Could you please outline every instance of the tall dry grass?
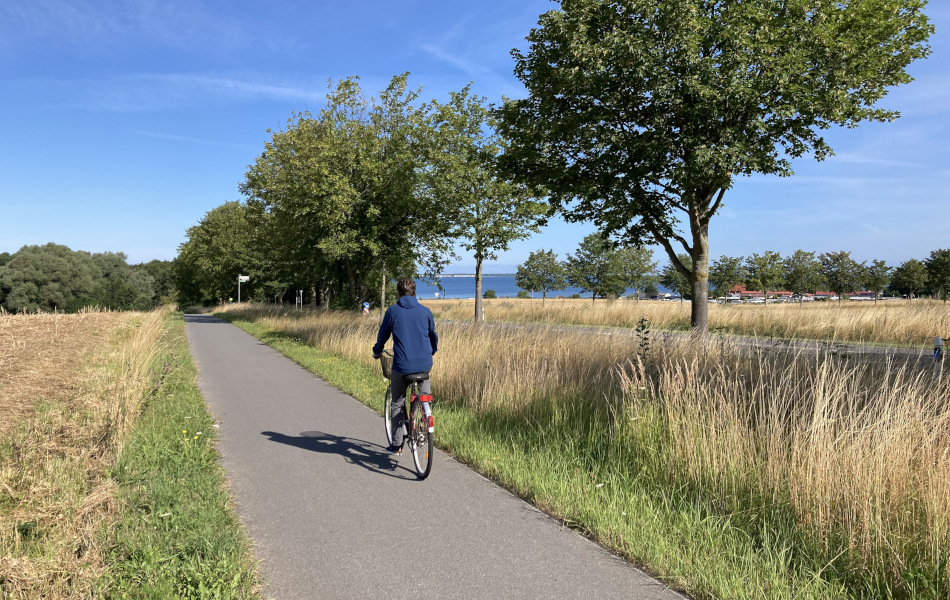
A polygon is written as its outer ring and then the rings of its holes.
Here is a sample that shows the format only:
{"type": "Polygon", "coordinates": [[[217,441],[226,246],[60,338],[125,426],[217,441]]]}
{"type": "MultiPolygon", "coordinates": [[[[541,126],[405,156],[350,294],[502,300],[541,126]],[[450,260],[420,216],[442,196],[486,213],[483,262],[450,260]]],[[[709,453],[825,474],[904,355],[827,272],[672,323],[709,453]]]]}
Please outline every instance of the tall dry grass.
{"type": "MultiPolygon", "coordinates": [[[[485,417],[502,414],[530,423],[562,419],[564,427],[584,427],[591,449],[588,457],[625,480],[656,487],[661,493],[698,503],[709,513],[747,531],[751,547],[787,552],[817,576],[830,574],[862,594],[888,593],[900,597],[946,597],[950,592],[950,377],[916,363],[840,357],[825,351],[774,354],[718,339],[702,341],[652,336],[648,351],[641,350],[628,336],[544,328],[482,327],[442,322],[432,386],[440,401],[463,404],[485,417]]],[[[237,314],[369,366],[378,320],[344,313],[313,313],[239,307],[237,314]]]]}
{"type": "MultiPolygon", "coordinates": [[[[934,336],[950,336],[950,305],[939,301],[921,300],[908,301],[890,300],[877,302],[816,302],[800,304],[740,305],[709,304],[709,323],[711,332],[757,337],[917,346],[929,344],[934,336]]],[[[690,302],[607,300],[549,299],[542,305],[540,300],[499,299],[483,301],[486,320],[527,323],[562,324],[633,328],[642,317],[646,317],[658,330],[689,330],[690,302]]],[[[440,320],[472,320],[474,309],[474,300],[425,300],[426,304],[440,320]]]]}
{"type": "Polygon", "coordinates": [[[0,315],[0,410],[5,416],[0,427],[0,589],[4,598],[18,599],[90,597],[92,584],[105,568],[102,528],[114,514],[116,486],[106,473],[113,465],[143,399],[147,397],[157,373],[152,361],[156,355],[165,312],[116,313],[91,310],[72,315],[0,315]]]}

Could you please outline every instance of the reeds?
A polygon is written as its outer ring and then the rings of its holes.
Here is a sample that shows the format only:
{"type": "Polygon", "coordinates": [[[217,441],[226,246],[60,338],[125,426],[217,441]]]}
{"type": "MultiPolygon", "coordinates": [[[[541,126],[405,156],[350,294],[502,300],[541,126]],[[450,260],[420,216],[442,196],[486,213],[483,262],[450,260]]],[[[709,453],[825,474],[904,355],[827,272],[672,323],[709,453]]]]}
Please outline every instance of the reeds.
{"type": "MultiPolygon", "coordinates": [[[[815,302],[799,304],[791,303],[760,305],[709,305],[709,326],[711,332],[751,337],[885,344],[919,347],[930,343],[935,336],[950,336],[950,305],[939,301],[923,300],[888,300],[877,302],[815,302]]],[[[607,300],[548,299],[543,305],[540,300],[499,299],[483,301],[485,316],[490,321],[551,324],[566,324],[632,328],[645,316],[656,330],[689,330],[690,302],[607,300]]],[[[458,300],[425,300],[426,304],[439,319],[472,320],[474,301],[458,300]]]]}
{"type": "MultiPolygon", "coordinates": [[[[860,597],[880,596],[938,598],[950,596],[950,377],[911,360],[847,357],[825,350],[770,352],[725,339],[664,337],[653,332],[648,346],[638,346],[627,333],[561,328],[440,324],[440,347],[433,371],[433,389],[441,402],[461,404],[484,418],[520,419],[524,427],[555,423],[561,439],[583,439],[586,447],[572,446],[572,452],[583,454],[591,470],[660,494],[670,502],[702,507],[705,513],[745,532],[751,551],[787,553],[799,570],[836,581],[860,597]]],[[[246,308],[236,309],[240,317],[264,322],[270,327],[370,367],[378,320],[350,314],[246,308]]],[[[790,314],[800,307],[750,307],[752,311],[790,314]]],[[[919,302],[932,327],[938,305],[919,302]]],[[[816,317],[826,313],[806,307],[803,311],[816,317]]]]}

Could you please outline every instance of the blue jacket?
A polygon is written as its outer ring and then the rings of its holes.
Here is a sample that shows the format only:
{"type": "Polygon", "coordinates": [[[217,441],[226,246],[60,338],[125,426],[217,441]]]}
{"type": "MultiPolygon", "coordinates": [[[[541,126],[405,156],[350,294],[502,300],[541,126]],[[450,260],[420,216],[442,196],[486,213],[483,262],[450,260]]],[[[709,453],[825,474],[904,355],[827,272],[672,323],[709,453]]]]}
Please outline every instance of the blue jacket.
{"type": "Polygon", "coordinates": [[[419,303],[416,297],[407,295],[399,298],[398,302],[387,310],[378,333],[377,343],[372,350],[374,355],[380,355],[391,334],[394,341],[393,345],[394,355],[393,370],[405,374],[429,371],[433,364],[432,356],[437,352],[438,337],[435,331],[433,315],[429,309],[419,303]]]}

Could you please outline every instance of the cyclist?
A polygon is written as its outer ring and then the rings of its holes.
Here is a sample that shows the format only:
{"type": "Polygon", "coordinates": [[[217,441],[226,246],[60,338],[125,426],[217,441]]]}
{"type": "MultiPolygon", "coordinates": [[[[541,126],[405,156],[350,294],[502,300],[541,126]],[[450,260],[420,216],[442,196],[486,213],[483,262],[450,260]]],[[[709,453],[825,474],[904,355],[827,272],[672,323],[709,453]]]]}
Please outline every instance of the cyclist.
{"type": "MultiPolygon", "coordinates": [[[[378,360],[391,334],[393,338],[393,363],[391,377],[392,406],[391,415],[385,416],[391,419],[393,439],[388,451],[394,454],[401,454],[403,442],[404,405],[406,400],[406,391],[409,383],[404,377],[409,374],[427,372],[431,370],[433,363],[433,355],[437,352],[438,337],[435,331],[433,315],[429,309],[419,303],[415,296],[416,286],[414,279],[404,278],[397,281],[397,290],[399,298],[396,304],[388,308],[379,329],[376,345],[372,349],[373,357],[378,360]]],[[[431,394],[430,382],[426,380],[421,383],[421,394],[431,394]]]]}

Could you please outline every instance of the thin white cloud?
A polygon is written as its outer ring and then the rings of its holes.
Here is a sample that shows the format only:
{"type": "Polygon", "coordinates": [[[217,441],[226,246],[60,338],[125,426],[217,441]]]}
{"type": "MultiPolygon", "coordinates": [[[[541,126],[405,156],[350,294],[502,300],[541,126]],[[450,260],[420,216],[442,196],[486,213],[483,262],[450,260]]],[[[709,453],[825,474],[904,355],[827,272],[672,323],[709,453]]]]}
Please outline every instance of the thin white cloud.
{"type": "Polygon", "coordinates": [[[165,133],[142,130],[138,130],[130,132],[136,135],[171,141],[210,146],[230,148],[244,150],[255,150],[255,147],[245,144],[235,144],[213,140],[204,139],[165,133]]]}
{"type": "Polygon", "coordinates": [[[30,82],[56,91],[48,97],[63,98],[63,104],[79,109],[112,112],[152,112],[187,107],[251,101],[271,101],[300,103],[303,108],[325,102],[327,83],[292,81],[256,75],[234,77],[212,74],[166,73],[162,74],[142,74],[100,79],[86,79],[75,81],[52,81],[30,82]]]}
{"type": "Polygon", "coordinates": [[[213,10],[214,6],[191,2],[179,2],[156,0],[4,0],[0,6],[0,43],[8,47],[39,41],[44,44],[90,47],[120,44],[127,41],[138,43],[144,39],[171,46],[186,47],[205,44],[211,39],[219,47],[246,43],[247,33],[223,10],[213,10]]]}

